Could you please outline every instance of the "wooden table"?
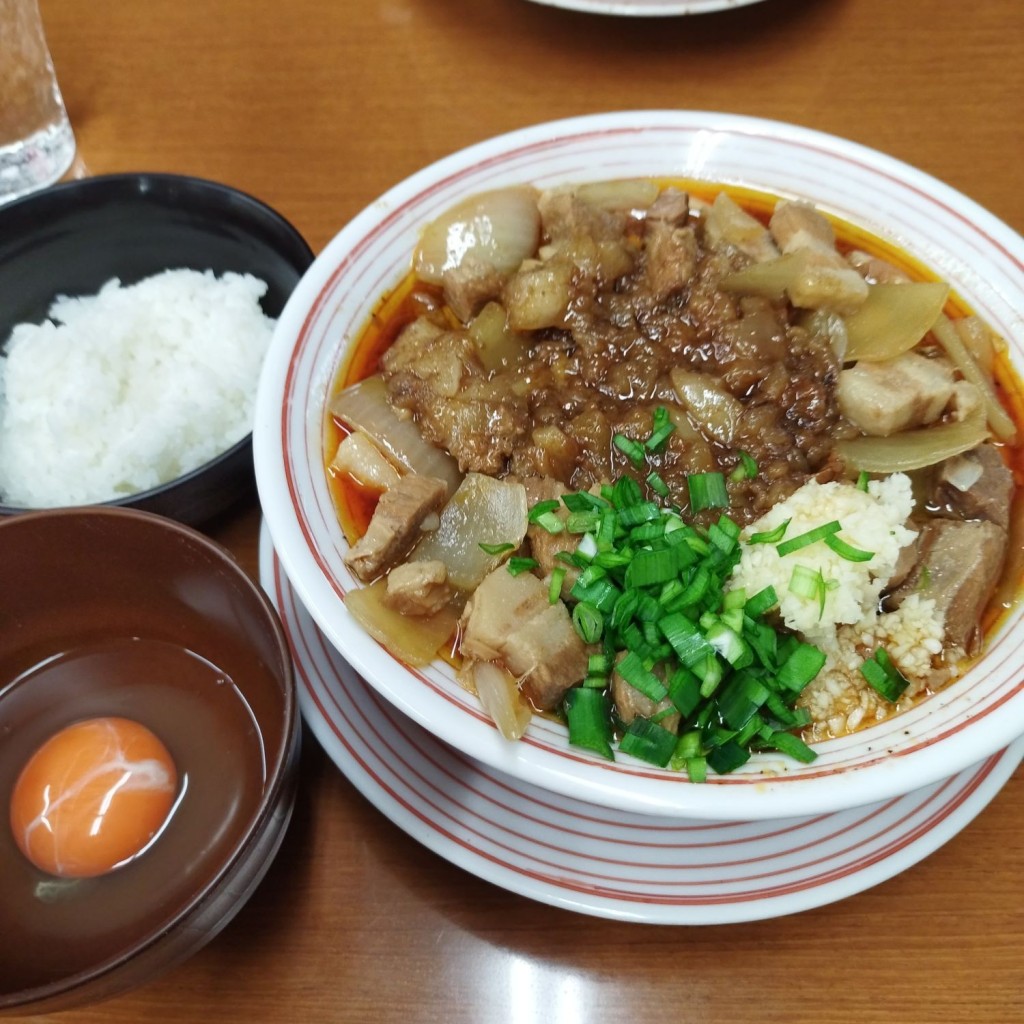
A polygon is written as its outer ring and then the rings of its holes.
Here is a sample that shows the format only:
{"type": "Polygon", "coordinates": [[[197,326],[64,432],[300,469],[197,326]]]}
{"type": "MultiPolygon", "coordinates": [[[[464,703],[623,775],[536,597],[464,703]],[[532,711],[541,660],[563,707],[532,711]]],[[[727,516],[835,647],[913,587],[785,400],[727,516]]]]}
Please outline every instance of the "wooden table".
{"type": "MultiPolygon", "coordinates": [[[[139,169],[193,173],[240,186],[284,212],[318,251],[344,223],[382,191],[432,160],[491,135],[547,119],[603,110],[651,107],[717,109],[796,122],[874,146],[946,180],[1016,227],[1024,224],[1024,183],[1020,175],[1024,24],[1017,0],[772,0],[716,14],[657,19],[592,16],[511,0],[43,0],[44,17],[85,166],[92,173],[139,169]]],[[[538,905],[477,879],[422,848],[367,803],[309,739],[295,820],[272,870],[249,904],[212,944],[173,973],[121,999],[59,1016],[61,1022],[464,1022],[743,1021],[842,1024],[1024,1021],[1024,776],[1020,772],[978,819],[939,851],[901,876],[832,906],[758,924],[702,927],[627,926],[538,905]]],[[[254,503],[208,529],[255,573],[259,511],[254,503]]]]}

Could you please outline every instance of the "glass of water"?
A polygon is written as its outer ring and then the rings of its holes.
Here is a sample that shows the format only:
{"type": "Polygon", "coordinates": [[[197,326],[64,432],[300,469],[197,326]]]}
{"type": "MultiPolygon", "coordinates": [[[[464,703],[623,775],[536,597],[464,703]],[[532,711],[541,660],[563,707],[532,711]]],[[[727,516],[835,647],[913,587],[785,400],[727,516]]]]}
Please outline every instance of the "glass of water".
{"type": "Polygon", "coordinates": [[[44,34],[37,0],[0,0],[0,203],[55,182],[70,168],[75,155],[75,139],[65,108],[44,34]]]}

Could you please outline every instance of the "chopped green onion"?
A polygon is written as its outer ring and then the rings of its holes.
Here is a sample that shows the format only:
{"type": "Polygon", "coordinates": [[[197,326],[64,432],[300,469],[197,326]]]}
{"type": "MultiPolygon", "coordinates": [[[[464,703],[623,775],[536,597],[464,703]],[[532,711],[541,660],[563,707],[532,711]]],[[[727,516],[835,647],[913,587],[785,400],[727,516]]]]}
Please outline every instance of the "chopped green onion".
{"type": "Polygon", "coordinates": [[[758,472],[758,463],[746,452],[741,450],[738,452],[739,462],[732,471],[729,478],[731,482],[737,482],[747,479],[751,479],[755,478],[758,472]]]}
{"type": "Polygon", "coordinates": [[[750,752],[742,747],[733,740],[729,740],[710,750],[706,756],[707,763],[717,774],[728,774],[745,764],[750,759],[750,752]]]}
{"type": "Polygon", "coordinates": [[[565,527],[570,533],[579,534],[587,533],[596,529],[600,522],[600,514],[597,510],[589,509],[585,511],[571,511],[565,521],[565,527]]]}
{"type": "Polygon", "coordinates": [[[557,567],[552,570],[549,586],[548,595],[549,603],[553,605],[558,601],[561,595],[562,586],[567,572],[566,567],[557,567]]]}
{"type": "Polygon", "coordinates": [[[749,647],[743,640],[739,634],[723,622],[719,621],[708,629],[705,635],[707,642],[734,668],[744,667],[752,661],[753,656],[749,647]]]}
{"type": "Polygon", "coordinates": [[[557,511],[560,507],[560,501],[553,499],[540,501],[531,508],[528,513],[528,522],[533,523],[538,522],[540,518],[552,512],[557,511]]]}
{"type": "Polygon", "coordinates": [[[855,562],[861,562],[868,561],[874,557],[875,552],[855,548],[845,542],[835,535],[830,535],[825,538],[824,542],[828,547],[845,560],[855,562]]]}
{"type": "Polygon", "coordinates": [[[744,612],[754,620],[776,606],[779,602],[777,594],[773,586],[768,585],[748,600],[744,607],[744,612]]]}
{"type": "Polygon", "coordinates": [[[784,556],[801,549],[838,532],[841,528],[840,523],[835,520],[819,526],[779,544],[776,549],[779,556],[784,556]]]}
{"type": "Polygon", "coordinates": [[[570,512],[599,511],[608,507],[608,502],[604,499],[588,492],[575,492],[562,495],[562,502],[570,512]]]}
{"type": "Polygon", "coordinates": [[[694,514],[709,508],[723,508],[729,506],[729,500],[724,477],[721,472],[707,472],[687,475],[690,509],[694,514]]]}
{"type": "Polygon", "coordinates": [[[478,546],[487,554],[492,556],[496,556],[515,549],[515,545],[511,543],[502,543],[490,544],[481,542],[478,546]]]}
{"type": "Polygon", "coordinates": [[[644,446],[622,434],[615,434],[613,437],[613,444],[617,448],[628,458],[635,468],[640,469],[644,465],[645,457],[644,446]]]}
{"type": "Polygon", "coordinates": [[[561,533],[566,527],[564,522],[557,514],[549,511],[535,518],[533,522],[548,533],[553,535],[561,533]]]}
{"type": "Polygon", "coordinates": [[[861,491],[866,492],[868,491],[869,475],[866,471],[861,471],[858,476],[856,487],[861,491]]]}
{"type": "Polygon", "coordinates": [[[661,476],[656,471],[652,471],[647,476],[646,481],[653,491],[661,497],[667,499],[670,495],[670,489],[661,476]]]}
{"type": "Polygon", "coordinates": [[[652,434],[645,440],[645,447],[650,451],[660,451],[668,437],[674,432],[676,428],[670,417],[668,411],[665,407],[660,406],[654,409],[652,434]]]}
{"type": "Polygon", "coordinates": [[[826,660],[825,654],[814,646],[797,641],[779,669],[777,676],[778,682],[787,689],[798,692],[816,677],[826,660]]]}
{"type": "Polygon", "coordinates": [[[676,735],[663,727],[647,719],[638,716],[631,722],[619,743],[619,748],[625,753],[661,767],[668,765],[676,746],[676,735]]]}
{"type": "Polygon", "coordinates": [[[573,609],[572,622],[576,631],[585,644],[596,643],[602,636],[604,625],[603,617],[598,609],[586,601],[579,601],[573,609]]]}
{"type": "Polygon", "coordinates": [[[610,495],[611,504],[616,510],[641,503],[644,499],[640,486],[631,476],[621,476],[611,488],[610,495]]]}
{"type": "Polygon", "coordinates": [[[783,731],[773,731],[765,742],[769,748],[773,748],[803,763],[809,763],[815,760],[816,756],[814,751],[796,735],[783,731]]]}
{"type": "Polygon", "coordinates": [[[609,760],[614,758],[611,743],[612,734],[610,710],[610,700],[604,692],[597,689],[575,687],[566,692],[564,703],[570,744],[592,751],[609,760]]]}
{"type": "Polygon", "coordinates": [[[507,565],[508,572],[514,576],[538,568],[539,564],[536,559],[524,557],[513,557],[508,560],[507,565]]]}
{"type": "Polygon", "coordinates": [[[658,623],[660,630],[675,651],[681,663],[688,668],[693,668],[714,653],[714,649],[689,618],[679,612],[664,617],[658,623]]]}
{"type": "Polygon", "coordinates": [[[616,517],[618,524],[626,529],[653,522],[660,521],[662,514],[661,508],[655,502],[642,502],[619,510],[616,517]]]}
{"type": "Polygon", "coordinates": [[[879,647],[872,658],[867,660],[861,665],[860,670],[865,679],[883,698],[892,703],[896,702],[910,683],[899,671],[884,648],[879,647]]]}
{"type": "Polygon", "coordinates": [[[640,550],[636,552],[626,571],[625,582],[628,587],[641,587],[665,583],[678,577],[680,572],[696,560],[686,545],[677,545],[663,550],[640,550]]]}
{"type": "Polygon", "coordinates": [[[668,694],[668,690],[665,684],[652,672],[646,668],[638,655],[634,651],[630,651],[615,665],[615,670],[623,679],[640,692],[656,703],[664,699],[668,694]]]}
{"type": "Polygon", "coordinates": [[[801,597],[815,601],[819,606],[819,620],[824,612],[828,589],[825,579],[820,569],[814,570],[802,564],[798,564],[794,566],[788,587],[789,591],[801,597]]]}
{"type": "Polygon", "coordinates": [[[768,531],[754,533],[750,535],[748,543],[752,544],[767,543],[776,543],[782,539],[792,519],[787,519],[772,530],[768,531]]]}

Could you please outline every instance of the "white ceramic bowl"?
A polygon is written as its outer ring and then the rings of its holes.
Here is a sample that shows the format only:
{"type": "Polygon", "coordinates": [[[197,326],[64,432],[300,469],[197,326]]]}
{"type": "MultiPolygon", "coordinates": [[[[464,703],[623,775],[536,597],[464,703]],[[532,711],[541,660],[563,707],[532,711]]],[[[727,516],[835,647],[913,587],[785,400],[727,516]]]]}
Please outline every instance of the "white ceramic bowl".
{"type": "Polygon", "coordinates": [[[676,177],[749,187],[806,200],[898,246],[952,284],[957,294],[1007,340],[1014,364],[1024,368],[1024,243],[1017,234],[964,196],[913,168],[856,144],[787,124],[717,113],[648,110],[591,116],[537,126],[484,142],[438,162],[394,187],[348,224],[319,256],[286,305],[267,358],[257,401],[254,447],[259,493],[275,549],[299,597],[330,641],[383,696],[436,735],[483,763],[536,786],[605,806],[656,814],[725,820],[760,819],[832,812],[893,797],[949,777],[1001,749],[1024,732],[1024,623],[1019,605],[1003,618],[983,657],[962,679],[905,714],[846,738],[818,744],[818,760],[805,766],[771,754],[757,755],[736,773],[695,786],[683,776],[621,756],[611,765],[568,746],[565,730],[557,723],[537,718],[518,744],[503,740],[473,697],[458,686],[449,667],[439,664],[416,671],[395,660],[361,630],[345,609],[345,593],[356,584],[341,560],[348,545],[337,522],[324,470],[323,417],[328,389],[381,296],[404,277],[421,227],[463,196],[509,184],[529,182],[539,185],[640,176],[676,177]]]}

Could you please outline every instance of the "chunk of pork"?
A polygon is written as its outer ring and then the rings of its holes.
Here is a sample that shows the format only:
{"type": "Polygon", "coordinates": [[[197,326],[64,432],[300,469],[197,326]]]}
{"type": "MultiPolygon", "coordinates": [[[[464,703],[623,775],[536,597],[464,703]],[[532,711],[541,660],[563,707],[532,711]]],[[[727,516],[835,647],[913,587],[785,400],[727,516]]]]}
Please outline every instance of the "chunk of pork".
{"type": "Polygon", "coordinates": [[[923,528],[920,539],[919,559],[914,569],[903,583],[887,600],[886,607],[899,607],[908,595],[915,593],[935,601],[936,611],[943,619],[946,638],[968,653],[976,653],[981,641],[980,619],[999,579],[1004,559],[1007,540],[1007,533],[992,522],[934,519],[923,528]]]}
{"type": "Polygon", "coordinates": [[[429,476],[411,474],[401,478],[398,483],[382,494],[366,532],[344,557],[345,564],[362,582],[370,582],[402,561],[411,550],[421,535],[421,527],[427,517],[441,508],[447,498],[448,488],[445,482],[429,476]]]}
{"type": "Polygon", "coordinates": [[[551,710],[558,706],[566,690],[584,678],[588,664],[588,651],[572,625],[568,611],[562,602],[549,603],[547,584],[528,572],[513,576],[501,565],[487,576],[473,594],[462,616],[463,635],[461,650],[464,655],[478,660],[500,662],[521,679],[523,692],[538,709],[551,710]]]}
{"type": "Polygon", "coordinates": [[[387,607],[404,615],[425,616],[434,614],[446,605],[452,596],[452,589],[448,582],[446,565],[437,559],[404,563],[396,566],[388,575],[386,581],[386,592],[382,601],[387,607]]]}
{"type": "Polygon", "coordinates": [[[782,201],[776,205],[769,226],[772,237],[784,254],[801,253],[804,259],[800,281],[789,289],[791,301],[802,308],[831,310],[840,313],[852,313],[864,302],[869,291],[863,277],[847,263],[835,247],[835,236],[830,222],[809,203],[782,201]]]}
{"type": "Polygon", "coordinates": [[[879,362],[862,361],[840,373],[837,394],[839,409],[846,418],[863,433],[872,436],[885,436],[933,422],[941,415],[954,392],[953,370],[944,360],[926,358],[913,352],[907,352],[893,359],[879,362]]]}
{"type": "Polygon", "coordinates": [[[990,521],[1005,530],[1009,530],[1011,505],[1015,486],[1013,473],[1006,465],[998,448],[991,444],[985,443],[970,451],[945,461],[939,469],[933,498],[936,504],[946,507],[963,519],[971,520],[976,519],[990,521]]]}
{"type": "Polygon", "coordinates": [[[693,227],[674,227],[667,223],[657,221],[648,224],[644,276],[652,295],[660,302],[687,287],[696,272],[698,261],[698,244],[693,227]]]}

